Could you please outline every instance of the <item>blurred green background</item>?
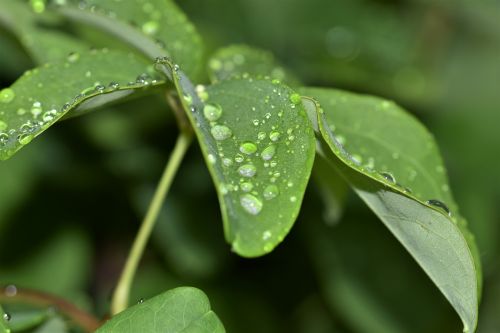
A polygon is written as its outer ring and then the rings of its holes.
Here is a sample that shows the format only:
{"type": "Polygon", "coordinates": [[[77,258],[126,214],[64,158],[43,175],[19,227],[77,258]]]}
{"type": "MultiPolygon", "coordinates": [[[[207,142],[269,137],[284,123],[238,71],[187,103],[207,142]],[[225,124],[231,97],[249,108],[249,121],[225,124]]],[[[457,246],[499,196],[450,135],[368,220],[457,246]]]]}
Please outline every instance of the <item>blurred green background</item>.
{"type": "MultiPolygon", "coordinates": [[[[308,85],[336,87],[393,99],[416,115],[435,134],[451,177],[451,187],[480,247],[485,279],[480,312],[478,333],[500,332],[500,253],[499,249],[500,155],[500,2],[496,0],[251,0],[178,1],[198,29],[205,42],[207,56],[226,44],[243,43],[270,50],[308,85]]],[[[193,285],[206,291],[228,332],[303,332],[404,333],[461,332],[461,325],[457,315],[418,266],[361,201],[350,193],[341,220],[331,223],[313,182],[309,188],[301,214],[288,239],[267,257],[250,260],[236,257],[225,243],[216,194],[196,144],[191,149],[174,184],[134,285],[133,299],[146,298],[176,286],[193,285]]],[[[0,163],[0,283],[38,289],[64,296],[100,316],[106,315],[113,287],[177,133],[175,121],[161,96],[143,98],[60,123],[10,160],[0,163]]],[[[9,32],[0,28],[0,88],[7,86],[33,64],[9,32]]]]}

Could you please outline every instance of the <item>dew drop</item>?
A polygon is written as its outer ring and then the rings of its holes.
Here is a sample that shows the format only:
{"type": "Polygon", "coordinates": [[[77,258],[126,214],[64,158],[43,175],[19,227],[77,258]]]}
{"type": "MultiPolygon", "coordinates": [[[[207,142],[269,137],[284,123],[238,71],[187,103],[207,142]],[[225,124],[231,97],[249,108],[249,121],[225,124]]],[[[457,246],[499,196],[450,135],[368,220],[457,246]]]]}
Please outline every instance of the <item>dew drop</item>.
{"type": "Polygon", "coordinates": [[[206,104],[203,109],[203,112],[206,119],[210,121],[215,121],[219,119],[221,117],[222,113],[222,109],[219,105],[213,104],[206,104]]]}
{"type": "Polygon", "coordinates": [[[42,120],[45,122],[49,122],[53,120],[56,116],[57,115],[57,111],[55,109],[45,112],[42,116],[42,120]]]}
{"type": "Polygon", "coordinates": [[[396,180],[394,176],[390,173],[386,172],[381,172],[380,175],[385,179],[390,182],[394,184],[396,183],[396,180]]]}
{"type": "Polygon", "coordinates": [[[116,82],[110,82],[108,86],[111,90],[115,90],[119,89],[120,85],[116,82]]]}
{"type": "Polygon", "coordinates": [[[259,132],[257,136],[258,140],[264,140],[266,137],[266,133],[264,132],[259,132]]]}
{"type": "Polygon", "coordinates": [[[254,187],[252,183],[250,182],[244,182],[240,184],[240,187],[243,192],[248,192],[252,191],[253,187],[254,187]]]}
{"type": "Polygon", "coordinates": [[[216,125],[211,128],[211,133],[215,140],[222,141],[227,139],[232,136],[232,132],[227,126],[221,125],[216,125]]]}
{"type": "Polygon", "coordinates": [[[223,165],[227,167],[231,166],[233,163],[233,161],[229,158],[223,158],[223,165]]]}
{"type": "Polygon", "coordinates": [[[243,155],[239,154],[238,153],[235,157],[235,161],[238,163],[240,163],[244,161],[244,159],[243,155]]]}
{"type": "Polygon", "coordinates": [[[7,143],[9,139],[9,135],[6,133],[0,133],[0,146],[5,146],[7,143]]]}
{"type": "Polygon", "coordinates": [[[253,215],[258,215],[261,211],[263,207],[263,204],[261,200],[260,200],[256,197],[250,194],[245,194],[240,197],[240,203],[244,210],[249,213],[253,215]]]}
{"type": "Polygon", "coordinates": [[[269,135],[270,140],[274,142],[278,141],[280,137],[281,134],[277,131],[272,131],[269,135]]]}
{"type": "Polygon", "coordinates": [[[251,142],[244,142],[239,148],[240,152],[249,155],[254,154],[257,150],[257,146],[253,143],[251,142]]]}
{"type": "Polygon", "coordinates": [[[208,158],[209,163],[213,165],[214,164],[216,163],[216,157],[212,154],[208,154],[207,158],[208,158]]]}
{"type": "Polygon", "coordinates": [[[145,22],[142,26],[142,31],[147,35],[153,35],[158,31],[159,27],[159,23],[156,21],[147,21],[149,22],[145,22]]]}
{"type": "Polygon", "coordinates": [[[145,299],[144,301],[144,298],[141,298],[138,300],[138,304],[140,304],[144,303],[145,299]]]}
{"type": "Polygon", "coordinates": [[[263,195],[266,200],[270,200],[278,196],[279,194],[279,190],[277,186],[273,184],[266,187],[263,192],[263,195]]]}
{"type": "Polygon", "coordinates": [[[39,116],[42,112],[43,111],[40,102],[34,102],[32,107],[30,111],[35,118],[39,116]]]}
{"type": "Polygon", "coordinates": [[[0,120],[0,131],[6,130],[8,126],[6,122],[0,120]]]}
{"type": "Polygon", "coordinates": [[[71,52],[71,54],[70,52],[67,58],[68,62],[73,63],[74,63],[78,61],[80,57],[80,54],[75,52],[71,52]]]}
{"type": "Polygon", "coordinates": [[[257,171],[255,166],[251,164],[244,164],[238,168],[238,172],[241,176],[249,178],[253,177],[256,173],[257,171]]]}
{"type": "Polygon", "coordinates": [[[300,94],[294,93],[291,95],[290,96],[290,101],[294,104],[296,105],[300,103],[301,102],[301,98],[300,94]]]}
{"type": "Polygon", "coordinates": [[[271,231],[267,230],[263,232],[262,236],[262,240],[265,240],[263,241],[270,239],[272,235],[271,231]]]}
{"type": "Polygon", "coordinates": [[[291,195],[290,200],[292,203],[297,201],[297,200],[296,196],[292,196],[291,195]]]}
{"type": "Polygon", "coordinates": [[[32,141],[33,137],[33,135],[27,134],[20,134],[17,139],[20,145],[26,145],[32,141]]]}
{"type": "Polygon", "coordinates": [[[9,320],[10,322],[11,318],[10,314],[6,313],[4,313],[3,316],[4,321],[8,322],[9,320]]]}
{"type": "Polygon", "coordinates": [[[427,200],[426,203],[427,204],[431,206],[437,207],[443,210],[447,213],[448,216],[451,216],[451,212],[447,205],[443,203],[443,202],[436,199],[429,199],[431,200],[427,200]]]}
{"type": "Polygon", "coordinates": [[[263,150],[261,154],[261,158],[266,161],[271,160],[274,156],[276,152],[276,146],[274,145],[270,145],[263,150]]]}
{"type": "Polygon", "coordinates": [[[8,297],[12,297],[16,296],[18,291],[16,286],[11,284],[12,285],[7,285],[4,290],[4,294],[8,297]]]}
{"type": "Polygon", "coordinates": [[[9,103],[13,101],[15,97],[15,94],[13,90],[9,88],[5,88],[0,91],[0,102],[3,103],[9,103]]]}

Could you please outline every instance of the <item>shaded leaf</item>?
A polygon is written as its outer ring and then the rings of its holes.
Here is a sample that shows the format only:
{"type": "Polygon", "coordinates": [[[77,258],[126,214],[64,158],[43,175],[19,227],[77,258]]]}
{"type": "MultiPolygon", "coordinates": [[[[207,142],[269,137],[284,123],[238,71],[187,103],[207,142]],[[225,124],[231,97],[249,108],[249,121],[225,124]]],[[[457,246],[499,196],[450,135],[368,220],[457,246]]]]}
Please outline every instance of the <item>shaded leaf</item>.
{"type": "Polygon", "coordinates": [[[317,125],[324,141],[323,151],[331,163],[348,181],[355,190],[412,255],[460,315],[466,332],[474,331],[477,321],[478,293],[480,289],[480,265],[473,239],[466,229],[465,222],[459,215],[448,186],[444,167],[433,138],[420,123],[389,101],[332,90],[305,88],[301,92],[320,101],[321,107],[317,104],[317,125]]]}
{"type": "Polygon", "coordinates": [[[277,62],[273,54],[268,51],[244,45],[232,45],[218,50],[210,59],[208,63],[208,71],[212,82],[220,81],[248,74],[255,77],[268,77],[272,79],[276,79],[292,86],[298,85],[299,81],[295,76],[277,62]]]}
{"type": "Polygon", "coordinates": [[[314,135],[300,100],[300,96],[287,87],[274,81],[265,80],[241,79],[223,81],[207,88],[199,86],[196,93],[195,88],[180,69],[168,62],[158,65],[158,69],[164,71],[166,75],[172,75],[186,111],[196,133],[218,193],[224,224],[225,236],[235,252],[246,257],[255,257],[268,253],[282,241],[293,225],[298,215],[306,186],[310,175],[315,153],[314,135]]]}
{"type": "Polygon", "coordinates": [[[225,330],[222,324],[210,307],[209,300],[203,292],[197,289],[189,287],[181,287],[169,291],[154,297],[142,303],[137,304],[129,308],[115,316],[98,329],[95,333],[134,333],[138,332],[159,333],[163,333],[167,332],[172,333],[180,332],[185,333],[223,333],[225,330]]]}
{"type": "Polygon", "coordinates": [[[188,20],[186,16],[172,0],[150,0],[146,2],[138,0],[127,1],[126,5],[118,1],[110,0],[92,0],[78,1],[72,0],[58,7],[58,11],[73,20],[80,21],[97,27],[119,38],[138,49],[151,59],[163,56],[168,56],[181,65],[190,76],[197,77],[201,69],[203,48],[201,39],[192,23],[188,20]]]}
{"type": "Polygon", "coordinates": [[[77,112],[93,108],[129,95],[136,90],[143,90],[163,83],[163,81],[151,79],[154,74],[147,61],[137,58],[132,53],[104,50],[72,54],[63,62],[58,62],[28,71],[11,86],[0,91],[0,159],[7,159],[29,142],[72,110],[78,108],[77,112]]]}
{"type": "Polygon", "coordinates": [[[0,7],[3,9],[0,12],[0,23],[3,23],[10,31],[16,35],[22,45],[36,63],[41,64],[51,61],[62,59],[72,52],[83,52],[89,49],[89,45],[85,42],[74,37],[57,28],[61,26],[60,22],[55,22],[53,17],[48,18],[44,15],[37,14],[28,6],[27,2],[7,0],[0,0],[0,7]],[[50,19],[49,23],[53,24],[53,28],[47,24],[40,24],[42,17],[46,19],[50,19]]]}

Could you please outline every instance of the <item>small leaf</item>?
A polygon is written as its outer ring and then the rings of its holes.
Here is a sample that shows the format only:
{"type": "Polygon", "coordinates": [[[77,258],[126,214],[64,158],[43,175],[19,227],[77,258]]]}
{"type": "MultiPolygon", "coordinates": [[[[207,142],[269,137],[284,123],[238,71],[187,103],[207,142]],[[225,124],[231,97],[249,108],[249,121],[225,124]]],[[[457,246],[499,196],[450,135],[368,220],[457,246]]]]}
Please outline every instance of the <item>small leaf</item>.
{"type": "Polygon", "coordinates": [[[59,6],[59,12],[72,19],[95,26],[119,38],[138,49],[152,60],[161,56],[168,56],[181,65],[190,76],[197,77],[201,70],[203,48],[201,39],[194,26],[174,2],[170,0],[148,0],[147,2],[139,0],[129,0],[125,5],[119,1],[111,0],[89,0],[81,1],[71,0],[59,6]]]}
{"type": "Polygon", "coordinates": [[[318,99],[325,111],[317,106],[318,126],[325,143],[324,152],[335,167],[349,182],[360,196],[407,249],[450,302],[462,319],[465,332],[474,331],[477,321],[477,312],[480,277],[480,264],[473,239],[466,228],[464,219],[459,216],[457,208],[450,193],[443,164],[433,138],[420,123],[391,102],[372,97],[362,96],[333,90],[306,88],[300,92],[318,99]]]}
{"type": "Polygon", "coordinates": [[[19,40],[22,45],[37,64],[41,64],[52,61],[62,59],[72,52],[84,52],[90,48],[86,42],[77,39],[57,28],[61,26],[60,22],[55,22],[53,17],[48,18],[46,15],[41,15],[34,12],[29,8],[28,4],[20,1],[4,0],[0,0],[0,23],[3,23],[19,40]],[[40,24],[42,16],[46,20],[50,19],[50,26],[47,24],[40,24]]]}
{"type": "Polygon", "coordinates": [[[292,86],[298,85],[298,79],[291,73],[277,62],[273,54],[270,52],[244,45],[232,45],[218,50],[211,58],[208,63],[208,70],[210,78],[214,82],[225,80],[239,76],[248,75],[255,77],[267,77],[281,81],[292,86]]]}
{"type": "Polygon", "coordinates": [[[215,313],[211,310],[209,300],[203,292],[197,289],[189,287],[181,287],[169,291],[154,297],[144,302],[133,306],[120,313],[112,318],[96,331],[96,333],[135,333],[139,332],[158,333],[162,333],[166,332],[173,333],[224,333],[225,329],[215,313]]]}
{"type": "Polygon", "coordinates": [[[218,193],[224,224],[225,235],[236,253],[246,257],[255,257],[268,253],[282,241],[293,225],[298,215],[306,186],[310,175],[315,153],[314,134],[300,100],[300,96],[286,86],[267,80],[240,79],[224,81],[206,88],[202,86],[195,87],[178,67],[167,63],[163,70],[167,76],[172,75],[189,118],[195,130],[218,193]]]}
{"type": "Polygon", "coordinates": [[[0,159],[7,159],[17,151],[69,112],[78,107],[77,113],[122,98],[131,94],[136,90],[143,90],[163,83],[163,81],[154,79],[155,74],[147,61],[137,58],[132,53],[105,50],[70,54],[64,62],[58,62],[28,71],[11,86],[0,91],[0,159]]]}

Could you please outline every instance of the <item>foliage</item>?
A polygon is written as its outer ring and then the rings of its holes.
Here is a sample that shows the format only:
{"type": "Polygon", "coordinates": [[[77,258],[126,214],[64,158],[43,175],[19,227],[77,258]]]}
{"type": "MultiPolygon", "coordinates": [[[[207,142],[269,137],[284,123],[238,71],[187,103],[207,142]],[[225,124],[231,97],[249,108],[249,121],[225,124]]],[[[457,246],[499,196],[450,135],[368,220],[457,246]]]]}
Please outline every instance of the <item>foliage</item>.
{"type": "MultiPolygon", "coordinates": [[[[485,4],[459,10],[443,1],[441,8],[421,1],[405,3],[362,0],[311,1],[308,5],[295,0],[287,4],[216,0],[220,6],[187,2],[181,5],[202,28],[198,30],[173,0],[94,1],[58,0],[0,0],[0,40],[5,57],[0,60],[0,72],[6,79],[0,90],[0,240],[3,258],[0,279],[5,289],[0,298],[0,332],[258,332],[458,332],[456,312],[466,332],[493,332],[497,321],[490,315],[498,305],[494,298],[485,296],[484,310],[478,311],[483,289],[498,287],[494,263],[496,240],[491,207],[469,194],[480,190],[461,177],[469,156],[455,153],[462,139],[452,127],[469,132],[467,107],[457,110],[458,116],[425,114],[426,110],[445,110],[472,102],[459,96],[451,102],[443,86],[460,93],[465,88],[451,78],[458,73],[451,66],[443,77],[441,67],[412,63],[411,40],[421,32],[419,60],[443,61],[431,30],[450,33],[440,22],[442,11],[461,19],[489,18],[464,28],[470,34],[485,30],[485,40],[499,42],[494,15],[485,4]],[[289,68],[269,51],[241,44],[217,48],[223,42],[233,42],[238,31],[251,43],[269,47],[284,59],[289,68]],[[417,110],[413,115],[391,100],[347,91],[355,91],[390,96],[417,110]],[[150,188],[168,151],[173,151],[155,192],[150,188]],[[282,35],[253,23],[262,20],[287,31],[282,35]],[[319,49],[316,31],[332,25],[319,49]],[[228,253],[215,222],[222,221],[225,239],[234,254],[228,253]],[[423,27],[418,27],[419,9],[429,10],[423,27]],[[398,17],[397,10],[406,7],[413,21],[398,17]],[[239,21],[237,12],[254,14],[251,22],[239,21]],[[132,221],[145,214],[138,233],[132,221]],[[435,130],[437,141],[416,115],[435,130]],[[187,150],[194,137],[200,149],[187,150]],[[212,300],[214,311],[204,292],[186,285],[201,287],[212,300]],[[128,257],[124,259],[133,234],[135,238],[128,257]],[[445,162],[436,142],[443,142],[445,162]],[[456,183],[457,202],[450,188],[456,183]],[[110,305],[106,297],[114,289],[110,305]],[[295,27],[306,21],[306,29],[295,27]],[[466,203],[460,211],[457,201],[466,203]],[[371,223],[375,216],[382,224],[371,223]],[[109,312],[109,321],[100,320],[109,312]]],[[[468,63],[463,54],[480,58],[484,55],[455,52],[450,60],[458,67],[468,63]]],[[[482,93],[483,110],[494,104],[496,94],[482,93]]],[[[456,42],[459,50],[473,38],[465,35],[456,42]]],[[[483,50],[495,47],[477,42],[483,50]]],[[[485,69],[492,64],[485,55],[485,69]]]]}

